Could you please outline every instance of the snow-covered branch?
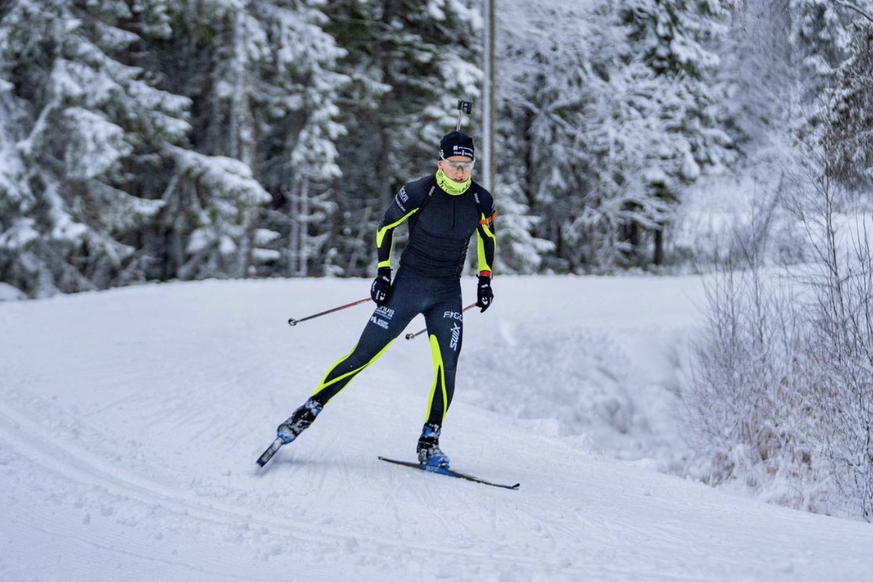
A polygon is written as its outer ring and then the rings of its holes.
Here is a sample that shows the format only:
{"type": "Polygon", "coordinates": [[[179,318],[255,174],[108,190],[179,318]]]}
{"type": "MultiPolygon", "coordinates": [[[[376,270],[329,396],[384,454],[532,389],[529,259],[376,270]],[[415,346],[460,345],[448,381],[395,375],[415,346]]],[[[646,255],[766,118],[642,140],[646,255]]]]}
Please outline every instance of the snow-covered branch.
{"type": "Polygon", "coordinates": [[[872,24],[873,24],[873,16],[872,16],[860,7],[852,3],[845,0],[834,0],[836,4],[840,5],[854,11],[859,15],[864,18],[872,24]]]}

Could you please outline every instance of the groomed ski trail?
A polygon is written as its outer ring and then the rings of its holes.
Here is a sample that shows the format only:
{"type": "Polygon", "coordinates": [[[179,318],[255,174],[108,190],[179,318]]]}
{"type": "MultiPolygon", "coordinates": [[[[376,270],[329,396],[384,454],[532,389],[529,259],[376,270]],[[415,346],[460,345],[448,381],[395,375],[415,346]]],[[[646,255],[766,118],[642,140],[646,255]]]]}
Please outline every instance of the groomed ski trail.
{"type": "MultiPolygon", "coordinates": [[[[358,378],[300,439],[283,448],[263,470],[253,464],[280,421],[306,396],[320,372],[353,343],[366,316],[359,311],[308,329],[289,330],[283,319],[355,294],[357,281],[303,281],[173,284],[57,298],[47,301],[0,305],[0,354],[11,358],[0,372],[0,511],[6,525],[0,534],[0,580],[257,580],[294,575],[315,580],[824,580],[863,580],[873,569],[871,526],[764,505],[592,453],[554,432],[551,424],[490,412],[465,401],[461,377],[476,362],[462,358],[457,399],[441,444],[466,469],[499,481],[522,481],[521,491],[508,491],[391,467],[376,458],[378,454],[400,458],[413,455],[431,373],[427,346],[397,343],[378,365],[358,378]],[[299,305],[289,312],[288,296],[299,305]]],[[[532,316],[547,333],[551,325],[568,325],[542,306],[542,312],[501,315],[500,301],[512,306],[541,282],[507,277],[491,318],[468,319],[465,346],[474,357],[496,330],[532,316]]],[[[668,280],[633,280],[647,297],[672,297],[668,280]]],[[[593,295],[590,280],[563,280],[562,284],[579,286],[575,293],[593,295]]],[[[596,294],[606,304],[622,293],[596,294]]]]}

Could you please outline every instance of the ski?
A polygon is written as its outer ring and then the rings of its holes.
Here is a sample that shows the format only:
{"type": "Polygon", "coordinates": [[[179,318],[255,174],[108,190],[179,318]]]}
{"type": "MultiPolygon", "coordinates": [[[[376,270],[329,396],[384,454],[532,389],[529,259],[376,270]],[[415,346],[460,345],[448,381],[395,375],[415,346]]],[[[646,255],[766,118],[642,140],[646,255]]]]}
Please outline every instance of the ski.
{"type": "Polygon", "coordinates": [[[377,459],[390,463],[425,471],[462,479],[473,482],[500,488],[515,490],[519,490],[520,482],[513,485],[502,484],[491,482],[477,477],[456,471],[452,469],[438,468],[426,468],[423,464],[404,461],[379,456],[377,459]]]}
{"type": "Polygon", "coordinates": [[[273,442],[264,452],[257,460],[257,464],[262,467],[267,463],[284,444],[281,438],[276,438],[273,442]]]}

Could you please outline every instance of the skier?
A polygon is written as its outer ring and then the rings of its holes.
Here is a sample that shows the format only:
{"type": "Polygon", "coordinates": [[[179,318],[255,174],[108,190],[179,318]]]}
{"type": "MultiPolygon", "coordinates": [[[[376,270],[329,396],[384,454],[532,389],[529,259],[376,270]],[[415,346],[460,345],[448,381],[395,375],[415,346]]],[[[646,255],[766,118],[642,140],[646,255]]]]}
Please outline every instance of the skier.
{"type": "Polygon", "coordinates": [[[496,215],[491,194],[471,178],[474,162],[474,140],[460,131],[452,131],[441,138],[437,173],[405,184],[396,195],[376,233],[378,273],[371,286],[370,295],[377,305],[354,349],[330,368],[310,398],[277,428],[277,437],[285,444],[290,443],[313,422],[322,410],[356,375],[376,361],[416,315],[424,314],[432,352],[435,375],[430,395],[426,420],[417,444],[418,459],[424,468],[449,468],[449,458],[438,448],[441,429],[454,392],[455,374],[462,341],[463,323],[460,278],[471,236],[477,233],[479,269],[476,304],[483,313],[493,302],[491,283],[496,242],[494,220],[496,215]],[[392,283],[391,260],[394,230],[406,220],[410,232],[407,246],[401,256],[398,271],[392,283]]]}

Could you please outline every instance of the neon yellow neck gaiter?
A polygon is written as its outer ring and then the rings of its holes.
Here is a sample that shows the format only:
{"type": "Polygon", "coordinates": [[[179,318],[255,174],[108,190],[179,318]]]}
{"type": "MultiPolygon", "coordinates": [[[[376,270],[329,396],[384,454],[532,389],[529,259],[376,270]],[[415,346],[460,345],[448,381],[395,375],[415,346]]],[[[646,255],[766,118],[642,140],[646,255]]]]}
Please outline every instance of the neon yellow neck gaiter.
{"type": "Polygon", "coordinates": [[[447,176],[444,173],[441,169],[438,169],[436,173],[436,179],[439,187],[449,194],[454,196],[458,196],[466,192],[471,185],[472,179],[468,177],[467,181],[461,183],[453,181],[447,176]]]}

